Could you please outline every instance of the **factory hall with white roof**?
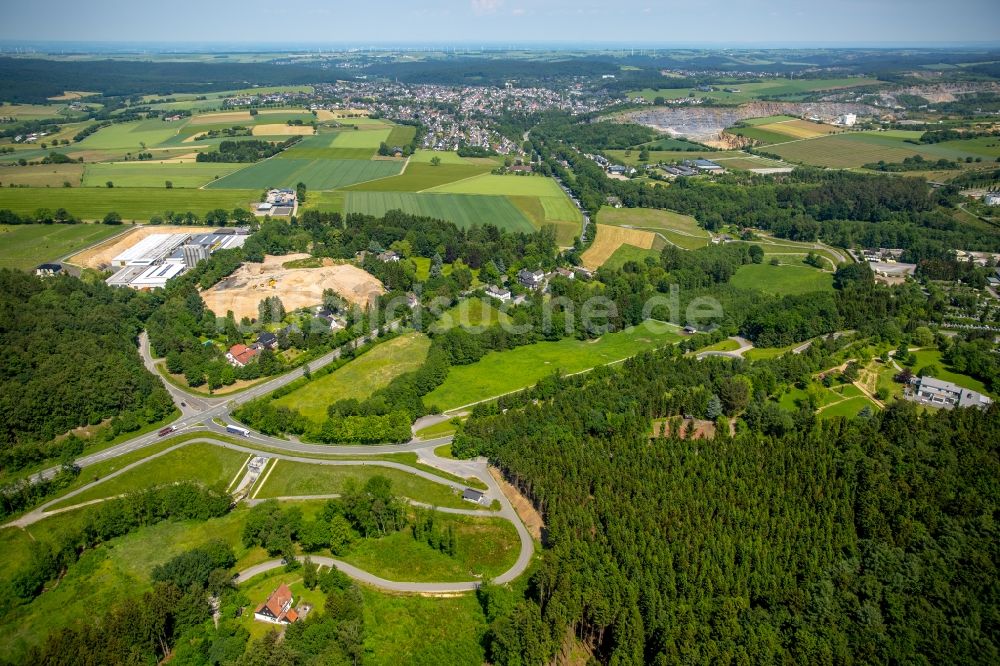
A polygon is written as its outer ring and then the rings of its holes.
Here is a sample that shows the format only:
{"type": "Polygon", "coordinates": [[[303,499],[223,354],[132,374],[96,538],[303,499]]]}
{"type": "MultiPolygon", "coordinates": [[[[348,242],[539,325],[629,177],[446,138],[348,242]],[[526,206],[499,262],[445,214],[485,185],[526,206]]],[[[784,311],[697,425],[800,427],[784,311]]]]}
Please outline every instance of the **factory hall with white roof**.
{"type": "Polygon", "coordinates": [[[248,228],[221,228],[209,233],[173,233],[151,234],[112,259],[112,266],[119,270],[106,280],[108,285],[126,287],[141,290],[164,287],[167,281],[186,272],[218,250],[242,247],[249,233],[248,228]]]}

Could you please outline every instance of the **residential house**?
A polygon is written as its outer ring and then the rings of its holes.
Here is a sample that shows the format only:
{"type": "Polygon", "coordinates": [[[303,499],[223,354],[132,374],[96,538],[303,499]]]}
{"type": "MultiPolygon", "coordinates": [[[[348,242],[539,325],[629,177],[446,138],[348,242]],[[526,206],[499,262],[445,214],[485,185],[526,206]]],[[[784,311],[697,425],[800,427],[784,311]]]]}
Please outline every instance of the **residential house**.
{"type": "Polygon", "coordinates": [[[232,365],[238,367],[244,367],[261,353],[257,350],[242,344],[237,344],[232,346],[226,355],[227,361],[232,365]]]}
{"type": "Polygon", "coordinates": [[[983,198],[984,203],[989,206],[993,206],[1000,205],[1000,192],[988,192],[983,198]]]}
{"type": "Polygon", "coordinates": [[[262,348],[275,349],[278,343],[277,338],[273,333],[267,332],[263,332],[258,335],[257,344],[262,348]]]}
{"type": "Polygon", "coordinates": [[[399,262],[401,258],[399,254],[391,250],[389,250],[378,254],[377,258],[384,263],[394,262],[399,262]]]}
{"type": "Polygon", "coordinates": [[[687,325],[683,328],[683,332],[690,335],[698,332],[696,328],[691,325],[687,325]]]}
{"type": "Polygon", "coordinates": [[[504,288],[493,285],[489,285],[485,290],[486,295],[492,298],[495,298],[503,302],[511,301],[511,292],[504,288]]]}
{"type": "Polygon", "coordinates": [[[540,270],[530,271],[526,269],[521,269],[518,273],[518,280],[520,284],[528,288],[535,289],[542,285],[545,276],[544,272],[540,270]]]}
{"type": "Polygon", "coordinates": [[[574,272],[566,268],[561,267],[556,269],[555,273],[567,279],[574,280],[575,276],[574,272]]]}
{"type": "Polygon", "coordinates": [[[62,267],[60,264],[52,263],[43,263],[36,267],[35,272],[35,276],[46,277],[51,277],[60,274],[62,271],[62,267]]]}
{"type": "Polygon", "coordinates": [[[298,620],[298,614],[292,607],[294,600],[292,593],[288,586],[283,583],[269,596],[269,598],[257,607],[254,613],[255,620],[277,624],[289,624],[298,620]]]}

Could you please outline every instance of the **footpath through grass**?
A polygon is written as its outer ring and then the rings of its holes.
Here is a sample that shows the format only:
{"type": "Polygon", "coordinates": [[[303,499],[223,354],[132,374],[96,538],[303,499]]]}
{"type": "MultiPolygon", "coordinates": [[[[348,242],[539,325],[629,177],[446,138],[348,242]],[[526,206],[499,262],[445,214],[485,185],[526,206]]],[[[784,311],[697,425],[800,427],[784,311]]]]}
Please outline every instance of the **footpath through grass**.
{"type": "Polygon", "coordinates": [[[554,342],[541,342],[502,352],[491,352],[474,364],[451,367],[447,380],[424,398],[425,404],[436,407],[440,410],[448,410],[527,387],[558,370],[567,373],[579,372],[597,366],[622,360],[647,350],[662,347],[677,342],[681,337],[676,327],[659,322],[647,322],[628,330],[605,335],[598,339],[585,341],[566,339],[554,342]]]}

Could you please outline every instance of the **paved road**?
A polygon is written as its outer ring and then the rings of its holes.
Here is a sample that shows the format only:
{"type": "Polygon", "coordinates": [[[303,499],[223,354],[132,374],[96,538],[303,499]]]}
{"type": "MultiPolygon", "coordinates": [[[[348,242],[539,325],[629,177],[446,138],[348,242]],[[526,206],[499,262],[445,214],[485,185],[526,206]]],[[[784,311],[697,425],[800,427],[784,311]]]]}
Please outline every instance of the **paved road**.
{"type": "MultiPolygon", "coordinates": [[[[462,491],[465,485],[401,463],[382,460],[341,460],[308,458],[280,453],[265,452],[252,448],[252,442],[246,446],[216,439],[209,431],[205,436],[182,442],[151,454],[104,477],[47,502],[5,526],[12,527],[25,527],[56,513],[101,501],[95,500],[52,510],[53,506],[86,492],[96,485],[126,473],[138,466],[193,443],[207,443],[253,455],[262,455],[277,459],[319,465],[377,467],[396,469],[462,491]]],[[[428,464],[441,465],[445,471],[477,477],[488,486],[484,492],[487,502],[497,501],[502,509],[498,511],[436,507],[443,513],[504,518],[515,526],[520,543],[518,558],[509,570],[496,577],[498,583],[509,582],[523,573],[530,564],[534,551],[534,543],[530,535],[496,481],[489,473],[485,459],[462,461],[440,458],[433,454],[434,443],[429,448],[419,450],[420,459],[428,464]]],[[[424,593],[453,593],[474,590],[480,585],[479,581],[445,583],[403,582],[386,580],[350,565],[331,558],[313,557],[314,561],[336,567],[355,580],[390,591],[424,593]]],[[[279,560],[273,560],[241,572],[238,583],[262,572],[282,566],[279,560]]],[[[318,499],[336,497],[332,495],[301,496],[287,499],[318,499]]],[[[412,501],[415,505],[430,507],[425,503],[412,501]]]]}
{"type": "Polygon", "coordinates": [[[696,358],[700,360],[706,357],[714,356],[718,356],[734,358],[742,358],[744,353],[753,348],[753,343],[739,336],[732,336],[727,339],[737,342],[739,345],[738,349],[730,351],[705,351],[697,354],[696,358]]]}

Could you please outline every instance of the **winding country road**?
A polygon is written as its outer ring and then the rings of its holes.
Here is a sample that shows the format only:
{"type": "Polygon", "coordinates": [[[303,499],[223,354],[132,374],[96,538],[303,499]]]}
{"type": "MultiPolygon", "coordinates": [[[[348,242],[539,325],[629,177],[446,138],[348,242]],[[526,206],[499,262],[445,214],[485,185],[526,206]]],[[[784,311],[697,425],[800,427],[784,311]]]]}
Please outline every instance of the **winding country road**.
{"type": "MultiPolygon", "coordinates": [[[[148,337],[144,331],[138,341],[139,352],[147,368],[159,378],[182,415],[170,424],[174,429],[170,436],[194,434],[198,436],[151,453],[111,473],[44,503],[4,526],[23,528],[55,514],[103,501],[93,500],[66,507],[66,501],[82,494],[102,483],[127,473],[139,466],[193,443],[206,443],[257,456],[315,465],[367,467],[381,467],[395,469],[461,491],[467,488],[465,484],[396,461],[358,458],[397,452],[415,452],[421,463],[460,478],[476,477],[486,485],[485,503],[498,502],[501,510],[437,508],[440,512],[503,518],[515,526],[520,543],[518,558],[510,569],[495,578],[497,582],[508,582],[520,576],[529,566],[534,553],[534,541],[499,485],[490,473],[485,459],[457,460],[437,456],[433,449],[451,442],[451,436],[395,444],[356,446],[335,446],[304,443],[294,439],[283,439],[250,431],[244,443],[233,443],[239,436],[227,432],[216,420],[235,424],[230,412],[241,404],[267,394],[301,377],[304,369],[299,368],[231,395],[223,396],[196,395],[170,383],[160,372],[150,350],[148,337]],[[307,455],[352,456],[356,459],[316,458],[307,455]]],[[[478,588],[479,581],[448,582],[444,583],[389,581],[332,558],[314,557],[314,561],[336,567],[355,580],[394,592],[435,593],[464,592],[478,588]]],[[[139,450],[164,440],[155,431],[79,458],[74,462],[83,468],[139,450]]],[[[309,363],[313,372],[340,358],[340,347],[309,363]]],[[[240,573],[240,581],[279,566],[279,560],[258,565],[240,573]]],[[[378,331],[373,331],[352,344],[356,346],[375,339],[378,331]]],[[[48,478],[59,470],[51,467],[34,476],[48,478]]],[[[410,500],[414,505],[427,506],[423,503],[410,500]]]]}

